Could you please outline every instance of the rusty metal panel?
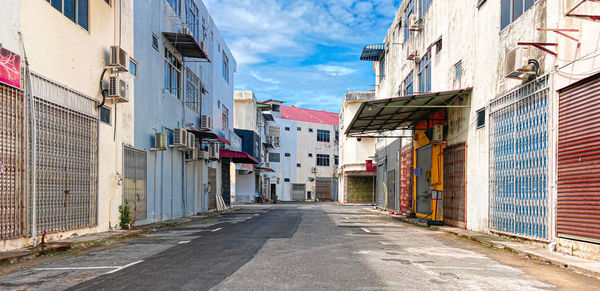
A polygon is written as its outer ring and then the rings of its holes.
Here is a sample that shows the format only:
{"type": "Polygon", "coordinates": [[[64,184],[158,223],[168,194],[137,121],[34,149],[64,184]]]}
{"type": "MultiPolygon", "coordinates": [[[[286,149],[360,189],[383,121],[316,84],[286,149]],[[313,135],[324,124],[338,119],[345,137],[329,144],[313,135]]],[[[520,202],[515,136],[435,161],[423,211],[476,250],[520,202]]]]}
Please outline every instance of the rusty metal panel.
{"type": "Polygon", "coordinates": [[[26,155],[25,116],[24,96],[23,91],[0,83],[0,240],[15,238],[22,236],[24,227],[25,184],[26,174],[25,168],[26,164],[25,159],[26,155]]]}
{"type": "Polygon", "coordinates": [[[141,220],[147,218],[147,191],[146,187],[147,183],[147,152],[142,150],[135,149],[128,146],[124,146],[123,158],[124,162],[124,169],[123,173],[124,183],[124,191],[123,195],[124,203],[128,204],[131,210],[131,216],[133,220],[141,220]]]}
{"type": "Polygon", "coordinates": [[[560,93],[558,131],[558,188],[557,211],[557,233],[559,237],[571,238],[593,242],[600,244],[600,128],[597,121],[600,111],[600,79],[595,78],[590,81],[568,89],[560,93]]]}
{"type": "Polygon", "coordinates": [[[291,194],[292,200],[300,201],[304,201],[306,198],[306,184],[294,183],[292,185],[291,194]]]}
{"type": "Polygon", "coordinates": [[[550,79],[547,75],[527,83],[490,103],[489,123],[490,145],[489,159],[490,167],[490,181],[489,224],[492,231],[539,240],[547,240],[549,236],[548,226],[549,222],[548,175],[548,160],[549,134],[548,125],[552,123],[548,104],[550,99],[550,79]]]}
{"type": "Polygon", "coordinates": [[[400,185],[399,189],[400,193],[400,211],[404,212],[408,212],[412,205],[413,181],[413,149],[412,144],[404,147],[401,151],[401,161],[400,172],[401,170],[399,181],[400,179],[400,185]]]}
{"type": "Polygon", "coordinates": [[[443,215],[445,224],[466,229],[466,143],[460,143],[449,146],[444,149],[444,158],[443,167],[444,181],[443,204],[443,215]]]}
{"type": "Polygon", "coordinates": [[[332,199],[332,179],[330,178],[317,178],[316,183],[316,189],[317,199],[320,201],[331,201],[332,199]]]}
{"type": "MultiPolygon", "coordinates": [[[[36,131],[36,141],[29,140],[29,146],[36,142],[36,220],[38,235],[45,231],[50,233],[89,227],[97,225],[98,169],[98,111],[96,107],[96,101],[91,98],[34,73],[32,80],[32,87],[35,103],[36,128],[32,129],[36,131]]],[[[32,216],[31,197],[28,197],[28,232],[31,236],[32,216]]],[[[30,170],[35,165],[30,165],[30,170]]]]}

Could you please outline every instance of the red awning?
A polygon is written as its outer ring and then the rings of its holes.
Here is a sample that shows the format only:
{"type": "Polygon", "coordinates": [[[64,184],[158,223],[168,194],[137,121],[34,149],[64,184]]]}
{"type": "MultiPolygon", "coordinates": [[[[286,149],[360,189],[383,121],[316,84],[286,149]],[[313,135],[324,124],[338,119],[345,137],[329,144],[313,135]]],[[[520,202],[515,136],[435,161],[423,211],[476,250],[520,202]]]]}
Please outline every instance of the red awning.
{"type": "Polygon", "coordinates": [[[186,129],[186,131],[187,131],[194,134],[197,138],[202,139],[217,139],[217,140],[226,144],[231,145],[230,141],[222,137],[211,131],[206,131],[191,129],[186,129]]]}
{"type": "Polygon", "coordinates": [[[221,158],[229,158],[235,163],[257,164],[259,163],[259,161],[245,152],[234,151],[230,150],[222,149],[219,152],[220,159],[221,158]]]}

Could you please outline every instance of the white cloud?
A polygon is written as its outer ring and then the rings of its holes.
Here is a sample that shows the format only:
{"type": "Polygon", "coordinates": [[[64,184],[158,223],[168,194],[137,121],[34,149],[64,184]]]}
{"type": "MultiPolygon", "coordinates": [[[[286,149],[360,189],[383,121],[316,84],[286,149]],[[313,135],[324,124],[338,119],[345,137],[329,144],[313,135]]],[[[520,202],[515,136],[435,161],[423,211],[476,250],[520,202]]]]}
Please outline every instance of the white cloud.
{"type": "Polygon", "coordinates": [[[325,73],[332,76],[344,76],[349,75],[355,72],[356,72],[356,70],[351,68],[341,66],[333,65],[315,65],[316,69],[325,73]]]}
{"type": "Polygon", "coordinates": [[[280,82],[280,81],[270,78],[260,76],[259,74],[253,71],[249,74],[257,80],[263,82],[269,83],[272,84],[279,84],[280,82]]]}

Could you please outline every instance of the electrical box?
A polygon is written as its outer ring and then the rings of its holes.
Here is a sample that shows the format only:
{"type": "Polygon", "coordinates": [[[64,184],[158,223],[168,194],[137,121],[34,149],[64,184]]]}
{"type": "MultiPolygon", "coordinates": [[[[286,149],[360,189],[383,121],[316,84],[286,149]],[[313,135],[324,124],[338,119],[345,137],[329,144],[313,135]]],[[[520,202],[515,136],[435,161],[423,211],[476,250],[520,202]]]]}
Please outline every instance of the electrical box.
{"type": "Polygon", "coordinates": [[[444,132],[443,134],[444,128],[444,126],[442,125],[434,125],[433,128],[432,137],[432,141],[443,141],[444,137],[444,132]]]}

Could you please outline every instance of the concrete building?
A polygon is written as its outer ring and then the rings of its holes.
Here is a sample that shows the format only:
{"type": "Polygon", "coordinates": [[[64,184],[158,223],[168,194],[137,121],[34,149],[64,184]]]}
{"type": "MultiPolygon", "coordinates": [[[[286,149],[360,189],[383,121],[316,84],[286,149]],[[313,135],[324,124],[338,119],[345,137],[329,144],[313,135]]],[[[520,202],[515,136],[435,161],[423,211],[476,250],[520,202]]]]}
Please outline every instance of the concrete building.
{"type": "MultiPolygon", "coordinates": [[[[337,173],[339,184],[338,197],[338,201],[342,203],[371,203],[375,202],[375,176],[373,164],[373,160],[375,155],[375,138],[364,138],[348,137],[344,135],[340,137],[339,146],[339,165],[337,173]],[[371,165],[367,165],[367,161],[370,161],[371,165]]],[[[349,126],[354,116],[363,102],[375,99],[375,91],[366,91],[364,92],[347,92],[343,101],[339,117],[339,127],[342,132],[349,126]]]]}
{"type": "MultiPolygon", "coordinates": [[[[574,179],[578,174],[573,170],[580,167],[590,170],[589,156],[580,154],[580,147],[596,135],[595,127],[587,127],[592,107],[579,108],[581,92],[596,94],[594,73],[599,70],[597,41],[600,37],[599,4],[592,1],[522,1],[518,0],[480,1],[475,5],[469,1],[410,1],[403,1],[382,44],[365,46],[361,59],[374,62],[377,85],[376,92],[377,100],[368,103],[356,115],[356,120],[346,132],[350,136],[369,134],[374,137],[386,136],[410,136],[403,139],[414,148],[412,160],[413,201],[411,210],[421,217],[472,230],[507,234],[546,242],[555,241],[559,249],[576,249],[581,253],[594,249],[600,226],[589,222],[598,211],[586,208],[593,194],[585,194],[594,184],[592,176],[574,179]],[[571,133],[576,128],[586,131],[584,135],[571,133]],[[578,121],[572,118],[575,111],[582,118],[578,121]],[[584,190],[572,185],[581,184],[584,190]]],[[[384,139],[379,139],[377,147],[382,150],[384,139]]]]}
{"type": "Polygon", "coordinates": [[[12,217],[3,223],[0,251],[32,244],[32,238],[47,233],[47,240],[51,240],[105,230],[116,227],[119,221],[118,208],[122,203],[124,168],[123,148],[133,144],[133,115],[134,89],[129,57],[133,57],[133,1],[76,1],[70,2],[35,0],[18,1],[4,1],[0,4],[3,26],[0,30],[1,56],[15,59],[12,73],[24,82],[12,82],[0,76],[2,107],[21,104],[12,111],[2,111],[0,119],[20,121],[2,130],[33,139],[35,143],[29,143],[25,138],[2,141],[2,165],[2,173],[6,172],[11,178],[2,180],[2,189],[13,189],[6,194],[12,199],[2,199],[3,217],[12,217]],[[122,86],[113,92],[108,90],[109,78],[120,78],[122,86]],[[120,59],[111,61],[111,46],[117,46],[116,52],[123,52],[120,59]],[[26,119],[31,108],[35,114],[35,121],[26,119]],[[115,99],[109,95],[121,95],[115,99]]]}
{"type": "Polygon", "coordinates": [[[227,203],[231,194],[230,171],[230,158],[223,153],[219,159],[219,151],[240,151],[241,139],[233,133],[233,87],[236,64],[235,59],[202,1],[191,1],[170,0],[166,1],[135,1],[134,15],[136,64],[139,68],[135,81],[136,87],[141,88],[135,93],[138,100],[135,107],[135,147],[130,150],[139,163],[147,165],[141,177],[148,179],[140,184],[147,185],[147,189],[137,189],[130,202],[136,210],[136,223],[143,224],[183,217],[216,208],[216,194],[222,195],[227,203]],[[159,144],[160,135],[166,137],[166,146],[159,144]],[[185,138],[191,142],[191,146],[186,145],[185,138]]]}
{"type": "Polygon", "coordinates": [[[275,149],[269,152],[268,163],[275,172],[271,174],[271,196],[275,192],[279,199],[284,201],[299,200],[337,200],[337,179],[335,175],[338,159],[338,134],[339,118],[337,113],[298,108],[294,106],[283,106],[284,101],[272,100],[262,102],[272,106],[270,113],[274,120],[268,124],[269,127],[267,141],[275,141],[275,149]]]}

